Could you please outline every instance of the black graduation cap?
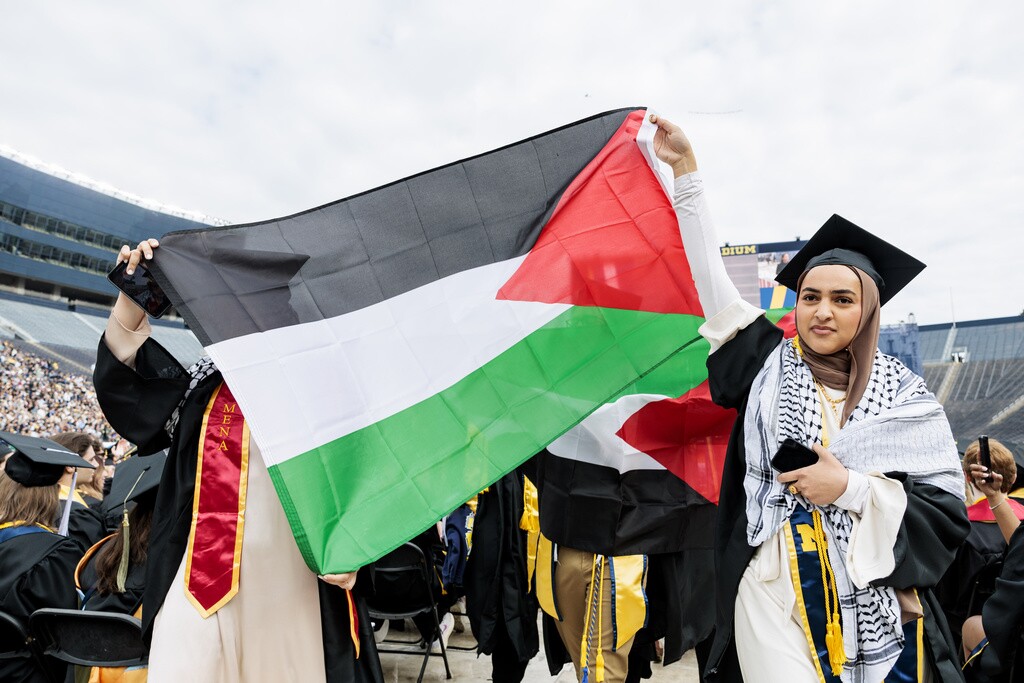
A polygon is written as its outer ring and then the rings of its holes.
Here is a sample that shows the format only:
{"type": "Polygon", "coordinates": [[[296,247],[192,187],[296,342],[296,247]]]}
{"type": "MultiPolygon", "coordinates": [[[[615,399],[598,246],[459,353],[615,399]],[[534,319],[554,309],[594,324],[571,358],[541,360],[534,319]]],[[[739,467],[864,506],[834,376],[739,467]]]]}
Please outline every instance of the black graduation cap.
{"type": "Polygon", "coordinates": [[[110,493],[104,497],[103,503],[106,510],[111,511],[143,495],[154,491],[159,484],[167,457],[167,451],[162,451],[148,456],[134,456],[127,459],[118,464],[112,481],[110,493]]]}
{"type": "Polygon", "coordinates": [[[47,439],[0,432],[0,439],[14,451],[6,461],[5,472],[8,477],[24,486],[35,487],[53,485],[59,482],[67,466],[94,469],[93,465],[64,447],[47,439]]]}
{"type": "Polygon", "coordinates": [[[799,279],[803,272],[816,266],[833,264],[850,265],[858,268],[870,276],[879,288],[880,304],[885,304],[925,268],[925,264],[894,246],[838,215],[833,215],[812,237],[777,276],[777,282],[795,291],[799,279]]]}

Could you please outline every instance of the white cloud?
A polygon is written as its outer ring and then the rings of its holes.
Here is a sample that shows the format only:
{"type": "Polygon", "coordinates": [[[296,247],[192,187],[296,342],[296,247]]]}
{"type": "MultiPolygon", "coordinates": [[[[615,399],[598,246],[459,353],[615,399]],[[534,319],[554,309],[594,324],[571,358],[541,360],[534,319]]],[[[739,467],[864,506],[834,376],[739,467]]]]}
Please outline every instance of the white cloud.
{"type": "Polygon", "coordinates": [[[0,143],[143,196],[240,222],[288,214],[615,107],[647,103],[684,124],[698,152],[723,239],[736,243],[805,237],[836,211],[914,252],[931,267],[887,308],[887,322],[914,312],[922,323],[949,320],[951,293],[959,319],[1014,315],[1024,309],[1024,269],[1016,265],[1024,246],[1018,227],[1024,208],[1024,165],[1021,161],[1024,49],[1016,34],[1024,9],[1015,3],[709,3],[525,2],[496,6],[466,2],[327,3],[307,1],[234,3],[189,1],[163,5],[65,4],[57,14],[52,6],[26,2],[6,8],[0,77],[6,104],[0,110],[0,143]]]}

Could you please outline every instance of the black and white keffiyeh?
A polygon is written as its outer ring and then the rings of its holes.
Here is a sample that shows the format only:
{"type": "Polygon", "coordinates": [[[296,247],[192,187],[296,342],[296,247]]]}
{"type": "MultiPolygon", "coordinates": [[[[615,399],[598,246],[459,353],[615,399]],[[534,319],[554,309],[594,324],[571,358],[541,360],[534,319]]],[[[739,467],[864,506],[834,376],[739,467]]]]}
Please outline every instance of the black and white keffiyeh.
{"type": "Polygon", "coordinates": [[[189,386],[168,420],[165,424],[164,428],[169,437],[173,438],[173,434],[180,420],[180,412],[190,394],[194,391],[198,384],[218,370],[213,361],[209,356],[203,356],[189,368],[190,381],[189,386]]]}
{"type": "MultiPolygon", "coordinates": [[[[775,535],[789,519],[797,504],[821,511],[830,562],[834,571],[842,618],[847,664],[841,678],[846,683],[865,683],[882,680],[891,669],[903,648],[901,613],[893,588],[855,587],[845,568],[853,522],[849,512],[833,505],[818,507],[801,497],[789,494],[769,462],[784,439],[791,438],[808,446],[818,440],[822,430],[821,406],[811,372],[798,354],[791,340],[784,340],[771,355],[753,382],[744,421],[744,442],[746,458],[745,488],[748,544],[756,548],[775,535]]],[[[900,470],[922,483],[931,484],[962,499],[964,495],[959,457],[944,411],[922,380],[895,358],[876,352],[867,387],[848,421],[831,442],[828,449],[849,469],[863,473],[900,470]]]]}

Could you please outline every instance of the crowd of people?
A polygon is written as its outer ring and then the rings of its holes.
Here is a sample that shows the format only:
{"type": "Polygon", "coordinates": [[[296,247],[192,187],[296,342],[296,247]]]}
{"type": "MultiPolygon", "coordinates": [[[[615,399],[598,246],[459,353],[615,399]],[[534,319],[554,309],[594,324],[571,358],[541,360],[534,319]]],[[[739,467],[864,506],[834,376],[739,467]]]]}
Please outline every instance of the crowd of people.
{"type": "Polygon", "coordinates": [[[58,362],[19,348],[9,341],[0,339],[0,430],[32,436],[41,436],[68,431],[86,432],[106,441],[113,440],[113,431],[107,423],[97,402],[91,378],[87,374],[63,369],[58,362]]]}
{"type": "MultiPolygon", "coordinates": [[[[667,664],[695,647],[704,681],[802,681],[1009,680],[1024,619],[1024,505],[1015,499],[1016,461],[999,443],[973,445],[961,459],[942,407],[920,377],[878,350],[879,309],[924,267],[916,259],[836,215],[778,272],[777,280],[797,293],[796,336],[791,338],[742,298],[725,271],[692,148],[680,128],[654,116],[656,156],[675,171],[673,204],[705,319],[710,391],[715,403],[736,410],[717,508],[708,503],[701,526],[660,528],[676,519],[660,499],[657,516],[634,514],[651,500],[605,501],[615,514],[591,514],[575,503],[594,494],[594,483],[572,476],[548,450],[501,479],[453,515],[454,534],[432,525],[415,540],[430,568],[428,590],[442,611],[416,620],[425,647],[444,641],[448,608],[463,594],[480,653],[492,656],[493,681],[517,683],[543,640],[551,674],[571,663],[579,681],[637,681],[649,675],[654,642],[664,639],[667,664]]],[[[227,384],[209,358],[185,369],[151,337],[146,314],[121,295],[98,346],[94,393],[67,383],[42,393],[56,368],[5,347],[4,365],[20,369],[3,398],[23,400],[27,417],[6,422],[9,446],[0,493],[0,608],[22,618],[43,605],[110,609],[140,616],[152,681],[383,680],[369,604],[400,606],[410,595],[371,565],[352,573],[317,576],[304,564],[261,457],[227,384]],[[101,443],[84,432],[103,429],[102,416],[139,451],[118,467],[108,488],[101,443]],[[61,416],[62,404],[101,405],[100,419],[61,416]],[[21,439],[18,435],[45,434],[63,449],[21,439]]],[[[45,680],[63,672],[51,661],[33,672],[28,664],[0,664],[2,680],[45,680]]],[[[156,239],[120,251],[129,272],[155,256],[156,239]]],[[[139,670],[93,670],[93,681],[138,680],[139,670]]]]}

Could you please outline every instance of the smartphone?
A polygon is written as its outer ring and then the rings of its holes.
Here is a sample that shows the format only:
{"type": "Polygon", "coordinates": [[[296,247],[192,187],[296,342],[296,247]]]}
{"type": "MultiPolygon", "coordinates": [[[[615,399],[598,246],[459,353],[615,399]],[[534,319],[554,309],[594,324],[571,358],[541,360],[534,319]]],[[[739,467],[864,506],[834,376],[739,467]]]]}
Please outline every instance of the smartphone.
{"type": "Polygon", "coordinates": [[[991,473],[985,477],[985,481],[990,483],[993,479],[991,472],[991,459],[989,443],[989,437],[986,435],[982,435],[978,437],[979,447],[979,463],[991,473]]]}
{"type": "Polygon", "coordinates": [[[131,275],[125,274],[127,262],[120,262],[108,275],[108,280],[113,284],[149,315],[154,318],[160,318],[171,307],[171,303],[167,296],[156,282],[148,268],[141,262],[131,275]]]}
{"type": "Polygon", "coordinates": [[[775,455],[771,459],[772,466],[778,471],[782,473],[788,472],[815,464],[819,458],[813,450],[790,438],[786,438],[775,455]]]}

